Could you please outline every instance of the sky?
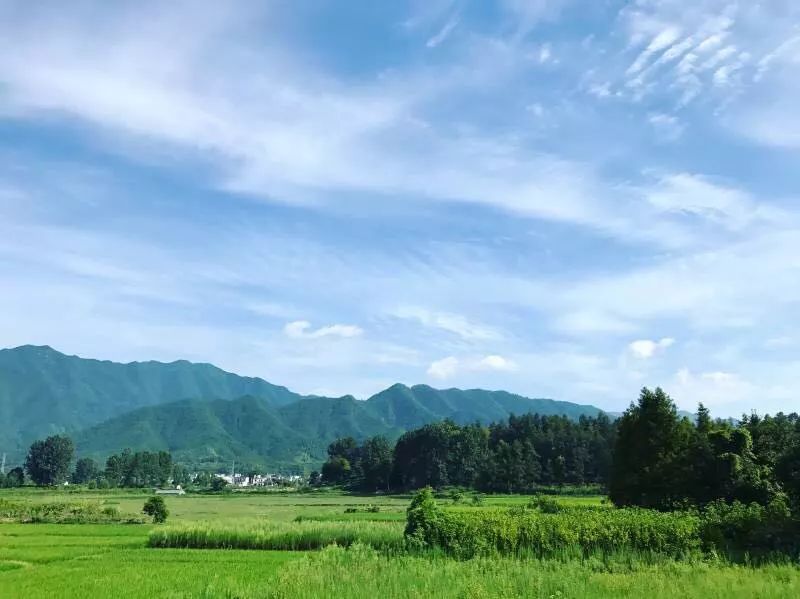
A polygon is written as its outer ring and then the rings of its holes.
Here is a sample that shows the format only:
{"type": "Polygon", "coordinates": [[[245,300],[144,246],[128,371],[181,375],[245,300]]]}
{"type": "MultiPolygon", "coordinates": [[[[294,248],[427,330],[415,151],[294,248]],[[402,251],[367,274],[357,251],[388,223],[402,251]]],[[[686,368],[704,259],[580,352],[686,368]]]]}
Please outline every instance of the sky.
{"type": "Polygon", "coordinates": [[[120,361],[190,359],[281,384],[301,393],[366,397],[394,383],[497,389],[624,410],[643,386],[662,386],[683,410],[703,402],[718,416],[797,410],[800,363],[800,6],[795,0],[751,2],[723,0],[495,0],[137,2],[0,0],[0,346],[46,345],[70,354],[120,361]]]}

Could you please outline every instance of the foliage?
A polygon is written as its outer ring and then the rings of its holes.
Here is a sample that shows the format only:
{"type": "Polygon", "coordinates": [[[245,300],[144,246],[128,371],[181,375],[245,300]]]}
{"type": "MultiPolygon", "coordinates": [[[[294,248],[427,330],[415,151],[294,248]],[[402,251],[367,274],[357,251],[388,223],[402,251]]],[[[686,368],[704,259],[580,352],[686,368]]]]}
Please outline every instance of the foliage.
{"type": "Polygon", "coordinates": [[[8,488],[20,487],[24,485],[25,479],[25,474],[23,468],[18,466],[10,470],[5,477],[4,486],[8,488]]]}
{"type": "Polygon", "coordinates": [[[218,476],[213,476],[210,481],[210,490],[217,492],[223,491],[229,486],[226,480],[218,476]]]}
{"type": "Polygon", "coordinates": [[[72,440],[65,436],[56,435],[48,437],[44,440],[35,441],[30,448],[25,463],[25,469],[35,484],[42,486],[50,486],[62,483],[67,479],[74,452],[74,446],[72,440]]]}
{"type": "Polygon", "coordinates": [[[109,456],[106,462],[105,473],[105,478],[112,486],[127,487],[165,486],[172,476],[173,466],[171,455],[166,451],[153,452],[143,451],[134,453],[130,449],[126,449],[122,453],[109,456]]]}
{"type": "Polygon", "coordinates": [[[405,534],[410,548],[439,550],[459,558],[472,558],[479,555],[501,554],[545,558],[571,556],[610,555],[623,551],[675,558],[692,557],[702,550],[736,559],[744,555],[755,556],[777,554],[792,557],[800,555],[800,521],[793,519],[786,505],[777,500],[769,505],[714,502],[701,512],[693,511],[662,512],[638,508],[605,509],[592,507],[568,507],[551,498],[535,497],[526,506],[507,509],[443,509],[437,505],[430,489],[423,489],[414,496],[408,510],[405,534]]]}
{"type": "Polygon", "coordinates": [[[86,484],[97,479],[101,473],[96,463],[92,458],[84,457],[77,460],[75,468],[71,477],[71,481],[76,484],[86,484]]]}
{"type": "Polygon", "coordinates": [[[80,502],[45,502],[41,503],[19,502],[13,502],[0,499],[0,521],[7,521],[23,523],[91,524],[104,523],[137,522],[131,518],[122,516],[114,506],[105,505],[101,502],[84,501],[80,502]]]}
{"type": "Polygon", "coordinates": [[[621,419],[614,454],[613,470],[610,485],[610,497],[618,507],[634,505],[659,509],[676,509],[687,506],[703,506],[718,500],[766,505],[782,497],[782,484],[791,489],[791,474],[776,476],[776,465],[789,462],[787,447],[791,447],[792,423],[797,416],[760,419],[754,416],[735,426],[726,421],[712,421],[708,410],[700,404],[696,426],[692,426],[688,420],[679,418],[672,400],[660,389],[643,389],[637,404],[630,407],[621,419]],[[787,446],[779,448],[767,440],[769,434],[760,429],[767,428],[774,432],[779,421],[783,426],[784,432],[775,436],[787,439],[787,446]]]}
{"type": "Polygon", "coordinates": [[[153,523],[160,524],[166,522],[169,512],[163,497],[159,496],[154,496],[147,499],[142,509],[143,513],[151,517],[152,517],[153,523]]]}

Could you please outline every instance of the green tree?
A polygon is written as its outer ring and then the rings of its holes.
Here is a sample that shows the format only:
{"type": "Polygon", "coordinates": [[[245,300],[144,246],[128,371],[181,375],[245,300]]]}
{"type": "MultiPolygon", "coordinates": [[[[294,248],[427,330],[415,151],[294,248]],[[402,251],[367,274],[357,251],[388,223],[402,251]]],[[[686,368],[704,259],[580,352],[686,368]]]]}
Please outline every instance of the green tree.
{"type": "Polygon", "coordinates": [[[684,502],[682,474],[683,461],[688,454],[689,441],[691,434],[691,424],[678,418],[675,405],[669,396],[659,387],[653,391],[643,388],[637,404],[632,404],[620,419],[614,455],[609,491],[610,498],[618,507],[631,505],[668,510],[684,502]]]}
{"type": "Polygon", "coordinates": [[[377,490],[381,489],[388,490],[393,466],[393,448],[386,438],[382,436],[377,436],[366,440],[360,453],[361,457],[362,488],[372,490],[377,490]]]}
{"type": "Polygon", "coordinates": [[[190,473],[186,467],[180,464],[175,464],[172,469],[172,481],[174,485],[179,485],[182,487],[189,485],[191,481],[190,473]]]}
{"type": "Polygon", "coordinates": [[[206,488],[210,487],[212,479],[210,473],[206,471],[199,471],[192,482],[194,486],[201,488],[206,488]]]}
{"type": "Polygon", "coordinates": [[[73,483],[78,484],[86,484],[97,478],[100,473],[99,469],[96,463],[92,458],[85,457],[79,459],[77,462],[71,478],[73,483]]]}
{"type": "Polygon", "coordinates": [[[210,486],[211,490],[217,492],[225,490],[228,486],[228,482],[224,479],[218,476],[213,476],[210,482],[210,486]]]}
{"type": "Polygon", "coordinates": [[[800,435],[796,444],[786,450],[778,459],[776,470],[776,475],[786,492],[792,500],[795,511],[800,515],[800,435]]]}
{"type": "Polygon", "coordinates": [[[69,474],[69,469],[74,453],[74,446],[72,441],[69,437],[57,435],[43,440],[35,441],[30,448],[25,463],[25,469],[34,483],[40,486],[50,486],[59,484],[65,481],[69,474]]]}
{"type": "Polygon", "coordinates": [[[152,496],[145,503],[142,510],[143,513],[152,517],[154,523],[160,524],[166,522],[169,513],[165,502],[162,496],[152,496]]]}
{"type": "Polygon", "coordinates": [[[322,465],[322,479],[328,484],[339,484],[345,482],[349,477],[351,470],[350,462],[344,457],[339,456],[330,458],[322,465]]]}
{"type": "Polygon", "coordinates": [[[24,485],[25,479],[25,474],[23,468],[18,466],[10,470],[7,474],[5,483],[7,487],[12,488],[20,487],[24,485]]]}

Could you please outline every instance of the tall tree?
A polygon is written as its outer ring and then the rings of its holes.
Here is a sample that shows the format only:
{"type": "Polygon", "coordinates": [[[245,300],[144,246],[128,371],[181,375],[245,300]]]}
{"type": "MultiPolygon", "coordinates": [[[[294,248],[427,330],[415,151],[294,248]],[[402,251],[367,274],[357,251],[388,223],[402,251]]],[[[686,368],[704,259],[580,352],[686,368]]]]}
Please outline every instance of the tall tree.
{"type": "Polygon", "coordinates": [[[676,406],[668,395],[660,388],[653,390],[643,388],[637,404],[632,404],[620,419],[609,490],[612,501],[619,506],[633,505],[661,509],[669,509],[678,505],[683,501],[684,495],[680,486],[676,486],[682,466],[682,460],[688,453],[688,446],[691,433],[691,423],[678,419],[676,406]]]}
{"type": "Polygon", "coordinates": [[[25,475],[24,471],[22,467],[17,466],[9,471],[6,476],[5,486],[10,487],[20,487],[24,485],[25,479],[25,475]]]}
{"type": "Polygon", "coordinates": [[[57,435],[43,440],[35,441],[30,448],[25,463],[25,469],[35,484],[42,486],[50,486],[62,483],[67,479],[74,452],[74,446],[72,441],[69,437],[57,435]]]}
{"type": "Polygon", "coordinates": [[[370,490],[388,490],[393,466],[393,448],[387,439],[382,436],[377,436],[367,440],[364,444],[361,453],[362,488],[370,490]]]}
{"type": "Polygon", "coordinates": [[[100,472],[96,462],[91,458],[85,457],[78,460],[71,478],[73,483],[78,484],[85,484],[97,478],[100,472]]]}

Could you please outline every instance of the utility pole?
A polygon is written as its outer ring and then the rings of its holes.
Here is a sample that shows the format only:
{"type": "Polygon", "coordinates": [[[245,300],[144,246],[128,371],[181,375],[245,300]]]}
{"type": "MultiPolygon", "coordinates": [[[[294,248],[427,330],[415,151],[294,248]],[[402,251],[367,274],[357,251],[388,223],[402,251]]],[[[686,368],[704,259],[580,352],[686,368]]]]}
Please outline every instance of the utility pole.
{"type": "Polygon", "coordinates": [[[0,463],[0,474],[5,474],[6,455],[5,451],[2,455],[2,463],[0,463]]]}

